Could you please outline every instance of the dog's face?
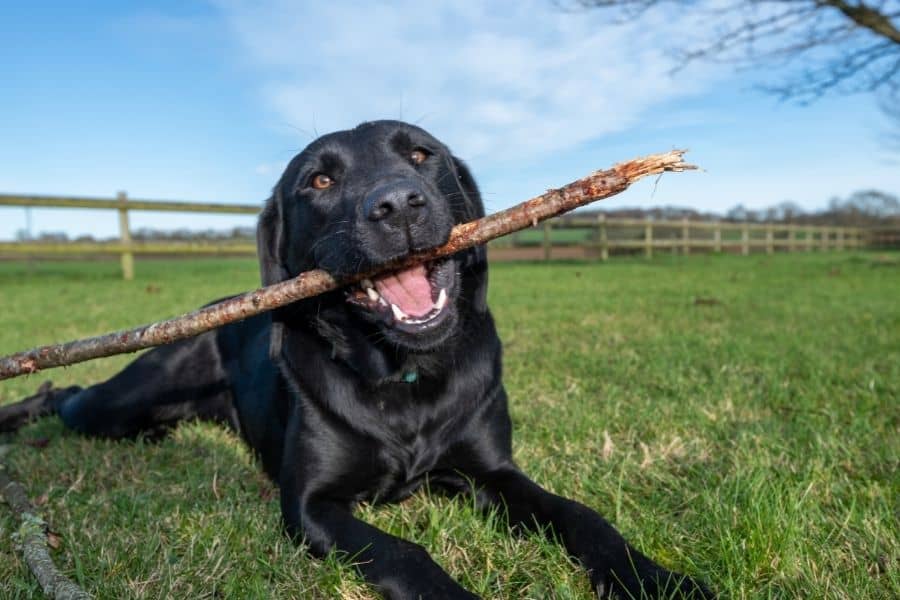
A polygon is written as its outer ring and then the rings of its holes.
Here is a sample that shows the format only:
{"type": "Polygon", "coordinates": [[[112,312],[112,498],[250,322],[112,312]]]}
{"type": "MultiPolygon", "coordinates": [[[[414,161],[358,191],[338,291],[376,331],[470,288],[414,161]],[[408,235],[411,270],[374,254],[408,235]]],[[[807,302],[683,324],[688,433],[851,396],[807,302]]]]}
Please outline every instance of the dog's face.
{"type": "MultiPolygon", "coordinates": [[[[421,128],[395,121],[380,121],[362,124],[355,129],[328,134],[314,141],[290,162],[259,220],[258,243],[263,283],[268,285],[317,267],[339,277],[365,272],[410,253],[439,246],[447,241],[453,225],[483,216],[483,207],[476,186],[464,165],[440,142],[421,128]]],[[[316,311],[320,316],[344,327],[354,319],[379,328],[387,342],[414,350],[429,350],[447,339],[458,325],[460,306],[483,305],[484,285],[484,250],[478,249],[401,271],[384,274],[319,301],[316,311]]]]}

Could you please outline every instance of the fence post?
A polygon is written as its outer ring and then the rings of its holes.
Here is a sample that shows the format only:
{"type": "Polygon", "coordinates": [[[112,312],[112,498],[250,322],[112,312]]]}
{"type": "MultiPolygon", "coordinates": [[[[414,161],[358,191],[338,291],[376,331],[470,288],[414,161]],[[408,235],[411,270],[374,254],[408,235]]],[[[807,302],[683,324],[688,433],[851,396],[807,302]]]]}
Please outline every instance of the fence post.
{"type": "Polygon", "coordinates": [[[813,226],[807,226],[805,229],[805,244],[807,252],[812,252],[813,248],[814,240],[814,230],[813,226]]]}
{"type": "Polygon", "coordinates": [[[827,227],[823,226],[820,229],[820,236],[821,248],[824,252],[828,250],[829,242],[829,231],[827,227]]]}
{"type": "Polygon", "coordinates": [[[837,246],[839,250],[845,250],[845,227],[838,227],[837,232],[837,246]]]}
{"type": "Polygon", "coordinates": [[[604,213],[600,213],[598,216],[598,238],[600,254],[600,259],[604,261],[608,260],[609,255],[608,252],[608,236],[607,231],[606,218],[604,213]]]}
{"type": "Polygon", "coordinates": [[[690,255],[690,230],[689,221],[687,217],[682,218],[682,229],[683,251],[683,255],[690,255]]]}
{"type": "Polygon", "coordinates": [[[123,280],[133,280],[134,276],[134,260],[133,253],[128,249],[132,242],[129,225],[129,218],[127,204],[127,193],[121,190],[117,195],[117,199],[120,205],[118,209],[120,241],[122,245],[127,249],[121,253],[121,264],[123,280]]]}
{"type": "Polygon", "coordinates": [[[766,254],[774,254],[774,226],[770,221],[766,228],[766,254]]]}
{"type": "Polygon", "coordinates": [[[749,226],[745,223],[742,229],[742,255],[749,255],[750,251],[749,236],[749,226]]]}
{"type": "Polygon", "coordinates": [[[548,220],[544,222],[543,233],[542,248],[543,246],[543,257],[545,261],[549,261],[551,258],[551,222],[548,220]]]}
{"type": "Polygon", "coordinates": [[[721,238],[721,224],[718,220],[715,222],[715,226],[713,234],[714,238],[714,251],[717,253],[721,253],[722,249],[721,238]]]}
{"type": "Polygon", "coordinates": [[[652,258],[653,254],[653,225],[651,220],[648,217],[645,224],[645,245],[644,249],[646,258],[652,258]]]}
{"type": "Polygon", "coordinates": [[[787,250],[789,253],[795,251],[796,239],[796,226],[793,224],[789,224],[787,232],[788,234],[788,243],[787,250]]]}

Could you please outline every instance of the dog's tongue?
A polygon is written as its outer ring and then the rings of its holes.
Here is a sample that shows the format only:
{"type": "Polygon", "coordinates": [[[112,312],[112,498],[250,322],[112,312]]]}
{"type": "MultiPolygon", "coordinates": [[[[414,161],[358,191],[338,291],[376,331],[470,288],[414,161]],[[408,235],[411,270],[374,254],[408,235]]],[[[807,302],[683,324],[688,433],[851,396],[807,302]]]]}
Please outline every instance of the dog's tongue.
{"type": "Polygon", "coordinates": [[[396,272],[377,278],[373,282],[378,292],[384,299],[400,308],[405,314],[417,317],[422,316],[431,311],[433,304],[431,286],[428,280],[426,268],[421,264],[402,271],[396,272]]]}

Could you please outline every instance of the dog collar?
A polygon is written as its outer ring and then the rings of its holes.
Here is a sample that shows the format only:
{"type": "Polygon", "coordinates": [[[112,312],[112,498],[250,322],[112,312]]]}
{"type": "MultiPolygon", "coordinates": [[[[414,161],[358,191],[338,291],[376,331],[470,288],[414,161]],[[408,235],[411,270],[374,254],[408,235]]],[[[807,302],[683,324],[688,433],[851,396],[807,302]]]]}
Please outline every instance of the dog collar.
{"type": "Polygon", "coordinates": [[[412,384],[417,382],[419,377],[418,372],[413,369],[404,369],[390,375],[381,380],[381,383],[399,383],[412,384]]]}
{"type": "MultiPolygon", "coordinates": [[[[380,383],[401,383],[412,384],[417,382],[419,378],[418,371],[414,368],[402,368],[380,379],[380,383]]],[[[344,360],[340,357],[337,347],[332,345],[331,359],[344,365],[349,367],[361,375],[365,375],[352,362],[344,360]]]]}

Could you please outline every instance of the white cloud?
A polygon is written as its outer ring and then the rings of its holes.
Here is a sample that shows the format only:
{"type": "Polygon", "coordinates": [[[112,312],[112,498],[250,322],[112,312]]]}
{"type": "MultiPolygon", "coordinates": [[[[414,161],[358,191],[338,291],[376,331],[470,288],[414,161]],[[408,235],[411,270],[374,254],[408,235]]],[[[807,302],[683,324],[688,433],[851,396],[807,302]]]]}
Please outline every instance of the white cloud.
{"type": "Polygon", "coordinates": [[[693,70],[690,77],[672,78],[664,40],[681,37],[690,23],[663,15],[627,25],[605,26],[599,12],[564,12],[547,0],[496,3],[403,1],[392,3],[299,3],[276,0],[268,3],[226,2],[221,5],[227,22],[236,34],[248,67],[262,73],[261,97],[287,128],[323,132],[349,127],[374,118],[401,118],[423,124],[463,157],[483,163],[523,158],[535,159],[632,126],[643,116],[672,100],[696,92],[710,82],[710,71],[693,70]]]}
{"type": "Polygon", "coordinates": [[[272,162],[270,163],[261,163],[255,166],[254,171],[256,175],[272,178],[274,176],[278,176],[282,173],[286,166],[286,162],[272,162]]]}

